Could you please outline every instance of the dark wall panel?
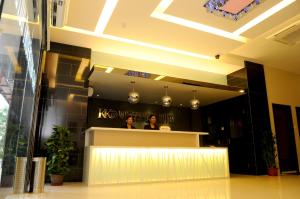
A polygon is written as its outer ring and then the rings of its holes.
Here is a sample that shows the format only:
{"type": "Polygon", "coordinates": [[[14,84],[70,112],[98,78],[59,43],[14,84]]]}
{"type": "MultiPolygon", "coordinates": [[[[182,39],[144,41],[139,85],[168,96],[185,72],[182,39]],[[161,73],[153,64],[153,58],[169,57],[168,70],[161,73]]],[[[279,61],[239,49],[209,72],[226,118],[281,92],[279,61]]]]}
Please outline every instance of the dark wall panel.
{"type": "Polygon", "coordinates": [[[253,141],[252,128],[250,116],[250,112],[248,102],[248,95],[243,95],[238,97],[224,101],[220,102],[202,108],[202,118],[204,130],[210,132],[209,136],[204,137],[204,142],[206,145],[223,146],[228,147],[229,153],[230,169],[231,173],[248,174],[255,174],[256,168],[254,145],[253,141]]]}
{"type": "Polygon", "coordinates": [[[84,86],[84,82],[89,72],[89,65],[82,66],[83,59],[90,59],[91,51],[90,49],[72,46],[56,43],[51,43],[51,52],[47,53],[46,64],[42,79],[42,85],[40,101],[38,123],[36,141],[36,155],[46,155],[44,143],[50,136],[54,125],[61,125],[69,128],[72,134],[72,138],[75,144],[75,150],[70,155],[70,167],[71,171],[65,177],[66,181],[82,181],[84,142],[84,132],[87,126],[87,100],[88,102],[87,90],[84,86]],[[84,66],[83,70],[79,68],[84,66]],[[53,67],[56,70],[53,72],[53,67]]]}
{"type": "Polygon", "coordinates": [[[148,104],[131,104],[127,102],[115,101],[106,100],[97,98],[89,98],[88,105],[88,127],[98,126],[105,127],[111,127],[118,128],[125,124],[125,119],[126,115],[135,115],[135,124],[136,128],[143,128],[145,123],[147,119],[150,114],[155,114],[157,117],[159,125],[169,124],[172,130],[185,131],[201,131],[202,129],[200,114],[200,110],[196,111],[191,110],[190,108],[176,107],[165,108],[160,105],[148,104]],[[110,111],[110,115],[117,115],[110,119],[108,118],[99,118],[99,111],[110,111]]]}
{"type": "Polygon", "coordinates": [[[262,155],[262,146],[260,141],[263,132],[273,133],[271,131],[268,103],[268,102],[264,71],[263,65],[251,62],[245,61],[245,66],[247,71],[248,87],[248,95],[250,110],[250,115],[252,127],[253,136],[253,140],[255,148],[256,170],[256,174],[265,174],[267,169],[264,161],[262,155]]]}

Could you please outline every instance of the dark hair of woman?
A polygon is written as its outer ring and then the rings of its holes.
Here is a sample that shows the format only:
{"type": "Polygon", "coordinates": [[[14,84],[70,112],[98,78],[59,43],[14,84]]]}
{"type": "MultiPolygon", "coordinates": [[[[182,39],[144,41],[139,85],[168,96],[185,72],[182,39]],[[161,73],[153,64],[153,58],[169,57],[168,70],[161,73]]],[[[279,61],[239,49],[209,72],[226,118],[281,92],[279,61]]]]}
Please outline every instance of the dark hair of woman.
{"type": "Polygon", "coordinates": [[[148,120],[147,125],[144,126],[144,129],[153,130],[159,130],[159,128],[157,124],[157,122],[156,115],[152,114],[148,117],[148,120]]]}
{"type": "Polygon", "coordinates": [[[133,125],[134,120],[133,122],[133,116],[131,115],[127,115],[126,118],[126,122],[122,127],[122,128],[135,129],[135,127],[133,125]]]}

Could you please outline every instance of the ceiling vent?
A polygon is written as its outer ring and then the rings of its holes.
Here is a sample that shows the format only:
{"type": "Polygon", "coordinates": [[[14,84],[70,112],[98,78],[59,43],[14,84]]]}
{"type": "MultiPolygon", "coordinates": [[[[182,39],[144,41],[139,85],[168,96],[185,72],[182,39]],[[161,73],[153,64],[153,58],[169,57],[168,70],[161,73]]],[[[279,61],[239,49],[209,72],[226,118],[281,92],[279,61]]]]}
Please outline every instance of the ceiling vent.
{"type": "Polygon", "coordinates": [[[288,45],[292,46],[300,43],[300,20],[298,23],[294,24],[293,25],[288,27],[272,36],[271,37],[272,40],[288,45]]]}

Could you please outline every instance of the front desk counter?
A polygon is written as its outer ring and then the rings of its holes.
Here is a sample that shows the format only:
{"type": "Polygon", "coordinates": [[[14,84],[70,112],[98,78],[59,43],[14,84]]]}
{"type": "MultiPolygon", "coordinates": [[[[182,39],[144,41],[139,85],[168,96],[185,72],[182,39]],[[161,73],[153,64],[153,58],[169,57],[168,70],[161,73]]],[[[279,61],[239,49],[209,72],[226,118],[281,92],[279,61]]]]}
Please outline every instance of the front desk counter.
{"type": "Polygon", "coordinates": [[[84,164],[83,181],[88,185],[126,183],[151,182],[189,180],[217,178],[229,178],[229,165],[227,148],[220,148],[200,147],[199,136],[205,136],[209,133],[201,132],[161,131],[134,129],[104,128],[93,127],[86,130],[85,141],[84,164]]]}

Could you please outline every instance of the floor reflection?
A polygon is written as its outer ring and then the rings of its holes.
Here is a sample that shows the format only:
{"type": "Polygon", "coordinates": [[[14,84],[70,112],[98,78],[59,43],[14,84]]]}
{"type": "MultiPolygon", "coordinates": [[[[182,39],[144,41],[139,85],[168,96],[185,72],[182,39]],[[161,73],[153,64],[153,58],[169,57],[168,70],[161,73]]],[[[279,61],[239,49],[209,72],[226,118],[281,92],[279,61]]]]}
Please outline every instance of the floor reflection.
{"type": "Polygon", "coordinates": [[[277,199],[299,199],[300,197],[298,192],[300,185],[300,176],[289,176],[275,177],[261,176],[257,177],[253,176],[234,176],[229,179],[206,180],[198,181],[193,181],[161,183],[138,184],[122,185],[111,185],[87,187],[80,183],[67,183],[61,187],[46,186],[46,191],[42,194],[8,195],[5,199],[24,199],[28,198],[39,199],[56,199],[60,198],[67,199],[77,199],[81,198],[90,199],[148,199],[216,199],[254,199],[264,199],[268,198],[277,199]]]}

